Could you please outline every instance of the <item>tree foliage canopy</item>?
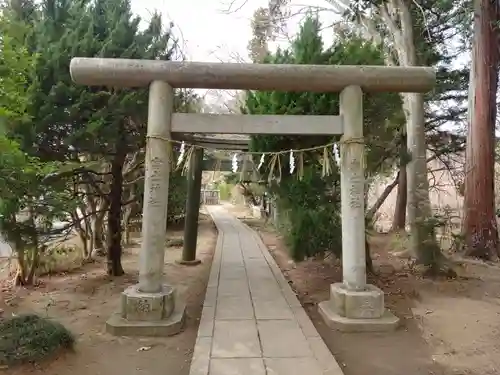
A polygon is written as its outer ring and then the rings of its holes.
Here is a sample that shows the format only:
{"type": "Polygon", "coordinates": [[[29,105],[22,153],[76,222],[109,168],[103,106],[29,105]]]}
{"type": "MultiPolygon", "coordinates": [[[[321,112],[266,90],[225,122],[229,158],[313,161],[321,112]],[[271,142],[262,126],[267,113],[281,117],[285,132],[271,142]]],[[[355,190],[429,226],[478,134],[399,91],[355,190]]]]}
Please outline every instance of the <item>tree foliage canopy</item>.
{"type": "MultiPolygon", "coordinates": [[[[154,13],[144,28],[140,27],[141,19],[132,14],[130,0],[44,0],[38,3],[31,0],[9,0],[2,13],[3,47],[0,63],[0,72],[3,84],[0,93],[0,115],[10,123],[0,145],[10,154],[2,158],[4,171],[15,171],[0,183],[2,187],[13,193],[2,195],[4,219],[9,218],[10,223],[4,222],[4,232],[11,228],[19,228],[19,213],[27,208],[34,209],[36,203],[45,208],[33,215],[31,233],[41,235],[40,221],[46,222],[49,233],[51,220],[56,216],[64,222],[69,222],[66,229],[77,228],[84,243],[90,240],[90,254],[93,246],[105,241],[108,255],[108,273],[118,275],[123,272],[120,264],[121,250],[122,214],[140,206],[144,171],[144,152],[147,117],[148,89],[122,89],[76,85],[71,79],[69,65],[72,57],[98,57],[167,60],[182,57],[170,24],[163,25],[160,13],[154,13]]],[[[176,218],[184,213],[185,189],[175,189],[175,185],[185,183],[179,174],[172,173],[170,219],[176,218]]],[[[175,104],[178,111],[189,111],[197,98],[188,90],[176,92],[175,104]]],[[[25,242],[17,250],[33,246],[25,242]]]]}

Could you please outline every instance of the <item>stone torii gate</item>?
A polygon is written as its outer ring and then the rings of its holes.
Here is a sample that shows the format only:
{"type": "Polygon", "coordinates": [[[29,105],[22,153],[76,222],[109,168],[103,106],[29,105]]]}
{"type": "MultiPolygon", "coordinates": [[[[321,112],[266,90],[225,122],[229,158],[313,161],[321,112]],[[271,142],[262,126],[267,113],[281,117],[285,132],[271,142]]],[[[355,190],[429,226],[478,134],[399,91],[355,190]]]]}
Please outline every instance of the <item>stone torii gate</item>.
{"type": "Polygon", "coordinates": [[[107,323],[108,332],[121,335],[170,335],[181,331],[185,313],[185,304],[175,298],[175,287],[163,284],[163,273],[170,162],[169,140],[174,133],[187,134],[207,133],[216,134],[248,134],[325,135],[342,134],[341,193],[343,283],[331,284],[331,300],[320,303],[319,308],[329,327],[345,330],[383,330],[395,327],[399,320],[384,308],[384,294],[379,288],[366,284],[365,243],[364,171],[362,161],[364,157],[362,92],[427,92],[435,83],[435,72],[432,68],[417,67],[290,65],[183,62],[92,58],[73,58],[70,67],[71,76],[76,83],[97,86],[132,87],[149,87],[149,98],[142,236],[139,271],[139,283],[123,291],[121,311],[110,318],[107,323]],[[174,88],[268,90],[306,92],[340,92],[340,116],[303,116],[204,114],[173,113],[174,88]]]}

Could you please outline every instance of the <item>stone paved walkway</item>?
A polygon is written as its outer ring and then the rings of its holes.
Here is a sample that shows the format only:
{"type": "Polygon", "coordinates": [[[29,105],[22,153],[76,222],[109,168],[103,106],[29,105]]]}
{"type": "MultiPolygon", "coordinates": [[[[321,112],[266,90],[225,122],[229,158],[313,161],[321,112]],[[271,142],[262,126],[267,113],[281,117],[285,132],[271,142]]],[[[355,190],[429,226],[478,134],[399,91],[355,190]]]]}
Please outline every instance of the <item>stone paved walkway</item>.
{"type": "Polygon", "coordinates": [[[323,341],[269,252],[256,233],[219,206],[210,206],[208,210],[218,228],[219,233],[216,252],[214,256],[190,372],[191,375],[343,375],[342,371],[323,341]]]}

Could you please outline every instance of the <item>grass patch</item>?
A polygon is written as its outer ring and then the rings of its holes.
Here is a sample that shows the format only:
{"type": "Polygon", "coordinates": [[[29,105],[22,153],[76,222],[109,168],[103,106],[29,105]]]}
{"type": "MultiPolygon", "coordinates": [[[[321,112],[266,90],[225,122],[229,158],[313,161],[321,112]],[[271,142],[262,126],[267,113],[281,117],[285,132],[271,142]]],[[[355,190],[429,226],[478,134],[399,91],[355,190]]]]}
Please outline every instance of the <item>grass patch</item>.
{"type": "Polygon", "coordinates": [[[22,315],[0,321],[0,365],[5,365],[10,366],[23,363],[34,362],[44,359],[63,349],[72,349],[74,342],[74,337],[62,324],[38,316],[33,314],[22,315]]]}

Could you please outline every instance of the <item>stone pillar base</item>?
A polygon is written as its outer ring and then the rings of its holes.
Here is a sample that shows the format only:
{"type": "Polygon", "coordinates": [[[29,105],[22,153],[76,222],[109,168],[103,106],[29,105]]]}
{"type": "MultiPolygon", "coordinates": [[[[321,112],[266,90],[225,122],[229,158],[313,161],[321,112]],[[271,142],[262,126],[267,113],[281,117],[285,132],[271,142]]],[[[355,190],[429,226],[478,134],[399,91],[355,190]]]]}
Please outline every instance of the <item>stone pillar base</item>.
{"type": "Polygon", "coordinates": [[[384,308],[384,294],[382,290],[372,285],[367,285],[366,290],[362,291],[353,291],[346,289],[345,285],[341,283],[336,283],[330,285],[330,300],[319,303],[318,308],[319,312],[329,327],[340,331],[349,332],[369,332],[390,331],[396,329],[399,324],[399,318],[384,308]]]}
{"type": "Polygon", "coordinates": [[[185,318],[185,304],[177,300],[175,290],[172,286],[163,285],[162,291],[155,293],[143,293],[138,290],[138,285],[129,286],[122,294],[121,299],[121,311],[112,315],[106,323],[106,328],[107,332],[117,336],[169,336],[177,334],[182,330],[185,318]]]}

